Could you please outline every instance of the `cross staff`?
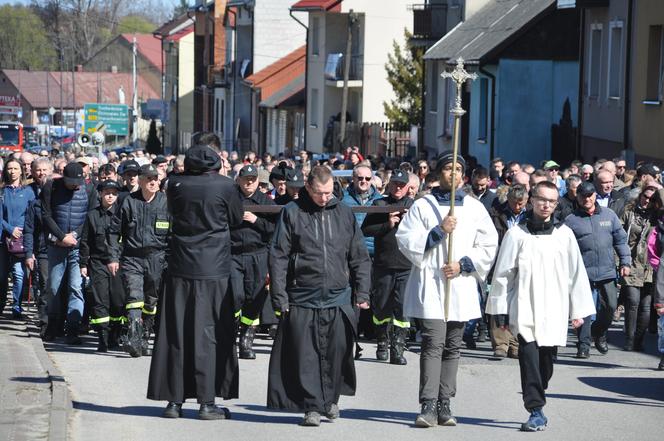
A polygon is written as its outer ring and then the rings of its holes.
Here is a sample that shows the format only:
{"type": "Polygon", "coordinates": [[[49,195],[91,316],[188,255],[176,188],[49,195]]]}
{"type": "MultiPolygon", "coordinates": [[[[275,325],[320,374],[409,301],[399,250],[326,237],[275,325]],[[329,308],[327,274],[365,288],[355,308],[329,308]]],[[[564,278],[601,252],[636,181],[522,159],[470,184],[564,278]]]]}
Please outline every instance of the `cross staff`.
{"type": "MultiPolygon", "coordinates": [[[[462,107],[462,88],[466,81],[478,79],[475,73],[469,74],[464,68],[464,60],[458,57],[456,67],[452,72],[442,72],[441,78],[449,78],[453,80],[456,85],[456,93],[455,106],[450,109],[450,112],[454,117],[453,152],[452,173],[451,177],[452,181],[450,199],[450,203],[449,216],[454,216],[455,204],[456,182],[456,171],[459,142],[461,117],[467,112],[462,107]]],[[[448,281],[445,288],[445,301],[444,306],[445,320],[447,321],[449,316],[450,282],[448,281]]],[[[453,246],[453,232],[448,235],[447,265],[452,264],[453,246]]]]}

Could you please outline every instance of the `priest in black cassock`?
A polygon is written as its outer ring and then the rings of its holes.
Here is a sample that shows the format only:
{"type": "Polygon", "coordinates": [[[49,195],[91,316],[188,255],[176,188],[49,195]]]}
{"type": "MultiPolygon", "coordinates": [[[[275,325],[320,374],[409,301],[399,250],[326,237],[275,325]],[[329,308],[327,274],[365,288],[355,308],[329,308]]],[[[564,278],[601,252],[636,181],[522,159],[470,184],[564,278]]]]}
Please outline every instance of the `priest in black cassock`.
{"type": "Polygon", "coordinates": [[[169,401],[163,415],[167,418],[177,418],[182,415],[182,405],[186,399],[195,398],[200,405],[199,418],[206,420],[231,418],[228,409],[215,405],[215,397],[238,398],[239,381],[233,300],[229,287],[231,250],[230,245],[230,228],[242,223],[243,209],[235,182],[218,174],[221,164],[219,153],[208,146],[194,146],[187,151],[184,162],[185,170],[184,174],[171,176],[167,190],[168,207],[172,217],[169,271],[160,305],[160,321],[151,364],[147,397],[151,399],[169,401]]]}

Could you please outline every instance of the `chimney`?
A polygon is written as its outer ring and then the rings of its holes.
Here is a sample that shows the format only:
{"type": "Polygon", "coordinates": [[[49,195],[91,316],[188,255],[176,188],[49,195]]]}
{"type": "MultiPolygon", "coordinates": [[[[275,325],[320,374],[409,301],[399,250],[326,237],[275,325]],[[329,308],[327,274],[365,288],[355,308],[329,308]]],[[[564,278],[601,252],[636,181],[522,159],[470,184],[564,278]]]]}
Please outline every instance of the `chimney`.
{"type": "Polygon", "coordinates": [[[118,71],[117,65],[113,65],[112,67],[111,65],[110,72],[117,75],[118,71]]]}

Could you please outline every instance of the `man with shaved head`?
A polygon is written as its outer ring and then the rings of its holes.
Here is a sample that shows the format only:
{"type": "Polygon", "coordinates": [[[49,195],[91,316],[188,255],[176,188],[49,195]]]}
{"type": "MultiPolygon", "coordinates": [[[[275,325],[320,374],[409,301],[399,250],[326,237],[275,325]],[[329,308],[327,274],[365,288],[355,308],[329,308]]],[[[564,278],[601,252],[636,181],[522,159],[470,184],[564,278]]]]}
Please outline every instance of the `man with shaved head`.
{"type": "Polygon", "coordinates": [[[614,178],[614,187],[613,185],[614,190],[618,191],[625,187],[625,183],[621,180],[617,178],[617,167],[614,161],[606,161],[600,166],[599,171],[607,171],[611,173],[614,178]]]}

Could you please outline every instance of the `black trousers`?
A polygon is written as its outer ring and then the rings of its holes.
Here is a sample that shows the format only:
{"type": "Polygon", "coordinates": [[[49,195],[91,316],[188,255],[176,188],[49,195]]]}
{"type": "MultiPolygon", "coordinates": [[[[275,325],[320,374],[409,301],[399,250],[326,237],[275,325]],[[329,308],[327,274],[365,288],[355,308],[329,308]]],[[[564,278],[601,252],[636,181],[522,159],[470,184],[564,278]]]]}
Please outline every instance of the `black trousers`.
{"type": "Polygon", "coordinates": [[[120,272],[122,281],[126,296],[125,305],[125,309],[142,309],[143,314],[154,317],[157,311],[157,306],[161,285],[162,276],[166,268],[165,251],[156,251],[142,257],[122,256],[120,262],[120,272]]]}
{"type": "Polygon", "coordinates": [[[95,259],[90,259],[88,266],[91,282],[92,300],[91,317],[90,324],[96,325],[100,328],[106,328],[111,324],[120,324],[124,321],[125,299],[125,295],[120,274],[112,275],[103,262],[95,259]]]}
{"type": "Polygon", "coordinates": [[[397,327],[410,327],[408,321],[403,315],[403,295],[410,270],[402,271],[398,271],[377,267],[373,268],[372,296],[371,303],[373,311],[373,318],[374,324],[379,325],[388,324],[391,320],[397,327]]]}
{"type": "Polygon", "coordinates": [[[597,311],[594,322],[590,316],[584,318],[584,324],[576,330],[579,341],[579,347],[583,349],[589,349],[591,344],[591,337],[601,337],[605,335],[613,320],[613,315],[617,306],[618,290],[614,279],[595,282],[591,282],[591,287],[593,291],[593,295],[597,297],[597,311]]]}
{"type": "Polygon", "coordinates": [[[648,328],[650,321],[650,313],[652,301],[653,283],[646,283],[643,287],[623,286],[622,293],[624,298],[625,314],[625,332],[628,339],[643,338],[648,328]]]}
{"type": "Polygon", "coordinates": [[[535,408],[543,407],[546,403],[545,392],[548,387],[549,382],[553,374],[553,363],[556,347],[541,347],[535,342],[526,342],[520,334],[518,335],[519,347],[519,363],[524,407],[529,411],[535,408]]]}
{"type": "Polygon", "coordinates": [[[35,260],[35,269],[31,272],[32,276],[32,281],[34,302],[37,312],[37,316],[41,325],[48,324],[48,301],[50,297],[49,293],[47,292],[48,288],[47,282],[48,276],[48,260],[46,256],[42,257],[37,257],[35,260]]]}
{"type": "Polygon", "coordinates": [[[237,254],[232,256],[231,278],[230,281],[234,299],[236,313],[241,310],[241,322],[246,325],[253,326],[260,324],[260,316],[267,297],[268,292],[265,285],[268,269],[267,250],[263,249],[253,253],[237,254]]]}

